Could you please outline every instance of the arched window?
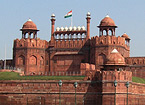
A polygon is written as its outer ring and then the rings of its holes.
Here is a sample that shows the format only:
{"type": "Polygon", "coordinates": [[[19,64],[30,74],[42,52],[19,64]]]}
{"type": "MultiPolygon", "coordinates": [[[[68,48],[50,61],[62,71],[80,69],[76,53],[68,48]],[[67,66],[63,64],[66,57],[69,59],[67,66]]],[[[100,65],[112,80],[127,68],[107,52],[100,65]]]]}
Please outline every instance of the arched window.
{"type": "Polygon", "coordinates": [[[40,61],[40,65],[44,65],[44,59],[41,55],[40,61]]]}
{"type": "Polygon", "coordinates": [[[29,64],[32,65],[37,65],[37,57],[33,55],[30,57],[29,64]]]}
{"type": "Polygon", "coordinates": [[[112,31],[110,29],[109,31],[109,35],[112,35],[112,31]]]}
{"type": "Polygon", "coordinates": [[[21,56],[18,57],[18,65],[25,65],[25,57],[21,55],[21,56]]]}
{"type": "Polygon", "coordinates": [[[103,30],[103,35],[107,35],[106,30],[103,30]]]}
{"type": "Polygon", "coordinates": [[[103,54],[99,54],[98,59],[98,64],[100,65],[104,65],[106,58],[107,57],[103,54]]]}
{"type": "Polygon", "coordinates": [[[25,38],[28,38],[29,36],[29,34],[27,32],[25,35],[25,38]]]}

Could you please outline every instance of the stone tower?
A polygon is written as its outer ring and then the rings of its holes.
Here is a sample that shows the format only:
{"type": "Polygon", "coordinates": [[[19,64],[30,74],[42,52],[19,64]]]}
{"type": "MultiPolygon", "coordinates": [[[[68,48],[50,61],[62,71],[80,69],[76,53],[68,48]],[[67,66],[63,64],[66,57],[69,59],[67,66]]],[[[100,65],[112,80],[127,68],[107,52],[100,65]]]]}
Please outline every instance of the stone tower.
{"type": "Polygon", "coordinates": [[[25,74],[28,75],[42,74],[45,69],[45,65],[44,67],[45,61],[45,43],[47,43],[43,40],[39,40],[41,39],[37,38],[37,32],[40,30],[37,30],[37,27],[34,22],[30,19],[25,23],[24,22],[22,29],[20,29],[22,32],[22,37],[23,38],[14,40],[13,55],[14,62],[14,66],[21,69],[22,70],[24,70],[25,74]]]}
{"type": "Polygon", "coordinates": [[[121,105],[125,104],[124,103],[124,99],[126,98],[126,95],[118,95],[118,93],[126,93],[127,90],[126,85],[127,82],[132,82],[132,72],[130,71],[126,71],[125,67],[127,66],[125,62],[125,58],[115,49],[106,57],[106,61],[103,66],[104,66],[104,70],[101,71],[102,75],[101,82],[102,80],[102,105],[106,105],[108,104],[112,105],[112,104],[116,103],[116,105],[122,104],[121,105]],[[106,94],[110,93],[114,94],[111,97],[106,94]]]}
{"type": "Polygon", "coordinates": [[[91,39],[91,43],[90,43],[91,45],[90,56],[94,56],[95,57],[91,58],[90,63],[92,63],[96,65],[96,68],[100,68],[102,64],[103,65],[106,61],[106,58],[111,52],[115,47],[123,57],[129,57],[130,50],[129,41],[130,40],[128,36],[128,38],[126,38],[127,36],[123,35],[122,37],[119,36],[117,37],[116,38],[115,33],[117,26],[116,26],[114,21],[107,15],[104,19],[102,19],[99,26],[98,25],[99,31],[99,36],[92,37],[91,39]]]}

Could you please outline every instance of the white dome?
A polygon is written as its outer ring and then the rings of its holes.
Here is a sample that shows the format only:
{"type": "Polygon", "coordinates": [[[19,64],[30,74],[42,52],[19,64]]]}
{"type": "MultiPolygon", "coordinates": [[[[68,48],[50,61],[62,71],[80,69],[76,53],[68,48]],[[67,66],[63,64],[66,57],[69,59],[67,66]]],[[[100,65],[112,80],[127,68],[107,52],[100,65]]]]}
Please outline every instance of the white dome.
{"type": "Polygon", "coordinates": [[[60,31],[64,31],[64,28],[62,27],[61,26],[60,31]]]}
{"type": "Polygon", "coordinates": [[[68,27],[65,27],[64,30],[67,31],[68,31],[68,27]]]}
{"type": "Polygon", "coordinates": [[[81,30],[85,30],[85,27],[83,26],[82,25],[81,30]]]}
{"type": "Polygon", "coordinates": [[[56,31],[59,31],[61,29],[58,27],[57,26],[56,31]]]}
{"type": "Polygon", "coordinates": [[[73,29],[74,31],[78,28],[74,26],[73,29]]]}
{"type": "Polygon", "coordinates": [[[89,11],[87,14],[87,17],[91,17],[89,16],[91,15],[89,11]]]}
{"type": "Polygon", "coordinates": [[[69,31],[72,31],[72,27],[69,27],[69,31]]]}
{"type": "Polygon", "coordinates": [[[79,25],[77,29],[79,32],[81,29],[81,27],[79,25]]]}

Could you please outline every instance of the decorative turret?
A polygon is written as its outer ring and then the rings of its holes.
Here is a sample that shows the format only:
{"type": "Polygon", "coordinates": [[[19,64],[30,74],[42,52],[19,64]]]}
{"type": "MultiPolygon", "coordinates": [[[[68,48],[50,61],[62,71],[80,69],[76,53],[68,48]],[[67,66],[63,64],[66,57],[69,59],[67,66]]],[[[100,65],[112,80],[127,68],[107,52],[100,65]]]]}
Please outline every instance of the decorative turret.
{"type": "Polygon", "coordinates": [[[87,13],[87,19],[86,17],[87,21],[87,34],[86,39],[90,39],[90,21],[91,17],[90,16],[90,12],[87,13]]]}
{"type": "Polygon", "coordinates": [[[125,38],[126,44],[128,47],[130,43],[130,41],[131,39],[129,37],[125,32],[121,37],[125,38]]]}
{"type": "Polygon", "coordinates": [[[114,21],[112,21],[114,20],[110,18],[108,14],[104,19],[102,19],[99,26],[97,27],[100,28],[100,32],[99,35],[101,36],[106,35],[110,35],[115,36],[115,28],[117,28],[117,26],[116,26],[114,21]],[[105,30],[106,33],[104,33],[105,30]],[[109,33],[109,31],[110,31],[110,32],[109,33]]]}
{"type": "Polygon", "coordinates": [[[55,20],[55,15],[53,13],[51,16],[51,45],[55,44],[54,43],[54,34],[55,22],[56,18],[55,20]]]}
{"type": "Polygon", "coordinates": [[[114,71],[118,70],[122,70],[122,67],[126,66],[125,60],[123,56],[115,49],[107,56],[107,58],[106,63],[104,65],[106,70],[114,70],[112,71],[116,70],[114,71]]]}
{"type": "Polygon", "coordinates": [[[35,23],[30,19],[27,19],[29,20],[25,23],[23,25],[22,29],[20,29],[22,32],[22,38],[26,38],[24,39],[29,38],[30,38],[36,39],[37,37],[37,31],[40,31],[36,29],[38,28],[37,27],[35,23]],[[32,33],[34,35],[31,37],[32,33]],[[28,37],[27,35],[28,33],[28,37]]]}

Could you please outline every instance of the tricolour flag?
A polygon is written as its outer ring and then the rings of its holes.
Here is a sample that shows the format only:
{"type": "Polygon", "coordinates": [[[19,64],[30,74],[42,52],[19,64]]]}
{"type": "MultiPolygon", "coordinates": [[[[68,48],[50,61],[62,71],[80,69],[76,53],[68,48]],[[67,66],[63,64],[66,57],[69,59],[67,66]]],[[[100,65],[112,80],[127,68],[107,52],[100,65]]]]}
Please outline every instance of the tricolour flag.
{"type": "Polygon", "coordinates": [[[72,15],[72,9],[71,11],[67,13],[64,17],[65,18],[71,17],[72,15]]]}

